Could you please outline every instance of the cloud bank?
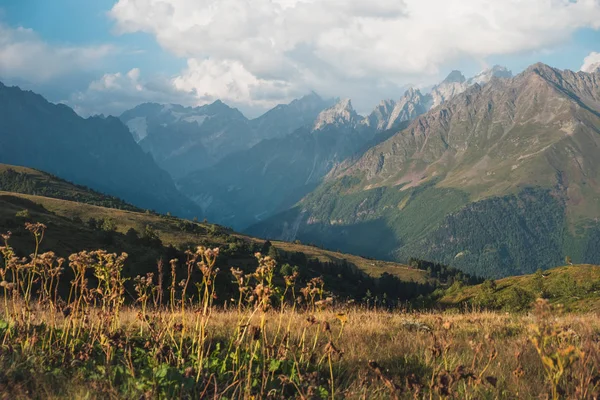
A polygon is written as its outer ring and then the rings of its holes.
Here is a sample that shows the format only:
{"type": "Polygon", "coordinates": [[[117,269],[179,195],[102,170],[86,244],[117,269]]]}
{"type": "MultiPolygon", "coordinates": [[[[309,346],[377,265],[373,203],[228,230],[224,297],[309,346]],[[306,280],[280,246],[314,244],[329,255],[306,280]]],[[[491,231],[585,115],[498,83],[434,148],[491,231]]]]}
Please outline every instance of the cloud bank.
{"type": "Polygon", "coordinates": [[[76,92],[65,102],[73,107],[78,114],[85,116],[100,114],[120,115],[124,111],[132,108],[144,102],[173,103],[188,105],[196,104],[198,100],[194,94],[177,89],[172,78],[161,76],[153,76],[148,79],[144,78],[139,68],[134,68],[126,73],[106,73],[99,79],[91,82],[86,90],[76,92]]]}
{"type": "Polygon", "coordinates": [[[118,50],[110,45],[88,46],[81,47],[69,46],[54,46],[47,43],[32,30],[21,27],[13,28],[0,23],[0,76],[4,79],[16,78],[35,83],[43,83],[64,75],[84,69],[90,69],[109,55],[113,54],[118,50]]]}
{"type": "Polygon", "coordinates": [[[287,100],[314,89],[324,94],[358,98],[376,92],[381,96],[390,95],[408,83],[428,83],[439,78],[440,71],[453,63],[467,59],[484,64],[486,57],[546,49],[565,41],[577,30],[583,28],[600,29],[600,0],[370,0],[161,0],[119,0],[109,13],[115,22],[115,31],[120,34],[143,32],[153,35],[164,49],[188,60],[187,67],[174,81],[177,89],[194,94],[200,103],[215,98],[262,106],[287,100]]]}
{"type": "Polygon", "coordinates": [[[600,53],[596,52],[591,52],[584,60],[584,62],[580,70],[584,72],[594,72],[598,69],[600,69],[600,53]]]}

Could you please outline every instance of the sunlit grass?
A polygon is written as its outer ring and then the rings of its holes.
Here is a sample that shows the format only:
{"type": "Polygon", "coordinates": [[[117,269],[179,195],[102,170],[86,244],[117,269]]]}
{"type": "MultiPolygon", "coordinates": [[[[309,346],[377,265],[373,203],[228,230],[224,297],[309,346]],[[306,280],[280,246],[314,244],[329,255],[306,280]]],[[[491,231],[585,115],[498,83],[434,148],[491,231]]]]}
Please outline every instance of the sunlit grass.
{"type": "MultiPolygon", "coordinates": [[[[126,293],[127,278],[121,274],[127,254],[115,255],[101,251],[73,253],[68,263],[51,253],[37,254],[21,260],[13,254],[9,233],[0,247],[1,260],[2,314],[0,321],[0,392],[4,398],[266,398],[334,399],[443,398],[475,399],[518,398],[593,398],[598,395],[600,352],[600,321],[595,314],[565,314],[541,300],[533,314],[511,314],[476,311],[447,313],[377,310],[335,300],[318,277],[300,285],[295,274],[285,277],[285,286],[273,285],[275,260],[256,253],[259,267],[250,273],[239,270],[219,271],[215,266],[219,250],[201,247],[186,253],[186,260],[175,260],[133,280],[134,293],[126,293]],[[218,274],[227,274],[239,289],[234,299],[220,299],[213,282],[218,274]],[[66,296],[58,292],[59,282],[68,278],[70,290],[66,296]],[[201,280],[192,280],[194,270],[200,272],[201,280]],[[130,296],[135,302],[125,303],[130,296]]],[[[46,230],[42,224],[28,224],[38,249],[46,230]]]]}

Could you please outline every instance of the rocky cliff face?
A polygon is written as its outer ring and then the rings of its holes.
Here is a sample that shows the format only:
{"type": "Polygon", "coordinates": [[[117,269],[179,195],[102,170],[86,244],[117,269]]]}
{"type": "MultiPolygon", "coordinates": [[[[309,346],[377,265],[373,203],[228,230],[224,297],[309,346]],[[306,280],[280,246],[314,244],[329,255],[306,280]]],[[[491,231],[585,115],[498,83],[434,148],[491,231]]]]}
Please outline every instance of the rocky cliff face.
{"type": "Polygon", "coordinates": [[[342,127],[352,127],[357,125],[362,119],[356,112],[353,107],[350,99],[343,99],[331,107],[323,111],[319,114],[314,122],[313,131],[317,131],[329,126],[342,127]]]}
{"type": "Polygon", "coordinates": [[[423,95],[419,90],[411,88],[405,94],[401,100],[396,103],[394,108],[390,114],[385,127],[386,130],[392,129],[398,126],[399,123],[407,121],[411,121],[428,111],[432,105],[431,96],[423,95]]]}

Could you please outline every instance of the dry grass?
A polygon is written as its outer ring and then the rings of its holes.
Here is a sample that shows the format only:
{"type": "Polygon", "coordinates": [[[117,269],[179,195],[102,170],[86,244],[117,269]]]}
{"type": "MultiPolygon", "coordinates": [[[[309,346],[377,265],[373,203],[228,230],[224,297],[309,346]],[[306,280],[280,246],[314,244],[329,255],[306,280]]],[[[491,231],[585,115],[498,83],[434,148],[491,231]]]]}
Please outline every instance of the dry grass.
{"type": "MultiPolygon", "coordinates": [[[[416,397],[475,399],[487,398],[532,399],[551,395],[551,389],[545,377],[542,362],[530,340],[531,329],[536,323],[535,315],[513,315],[485,312],[470,312],[458,314],[389,312],[344,307],[333,310],[324,310],[313,313],[288,311],[282,312],[270,311],[264,314],[248,311],[242,318],[248,326],[265,326],[265,336],[272,342],[278,333],[288,332],[290,343],[316,343],[314,355],[324,355],[330,338],[322,331],[325,324],[329,324],[336,347],[344,355],[334,361],[334,379],[337,391],[336,398],[363,399],[411,398],[416,397]],[[452,382],[445,388],[440,379],[447,373],[452,382]],[[386,379],[398,387],[393,394],[386,383],[386,379]],[[339,317],[341,312],[348,318],[343,329],[339,317]],[[383,375],[372,367],[374,361],[383,375]]],[[[568,395],[560,398],[592,398],[597,395],[599,351],[597,338],[600,333],[600,320],[596,314],[568,314],[553,316],[550,321],[560,334],[574,337],[573,341],[584,353],[572,368],[573,378],[568,395]],[[587,396],[580,396],[587,389],[587,396]]],[[[218,310],[213,313],[207,327],[207,342],[226,344],[239,329],[241,315],[235,310],[218,310]]],[[[150,312],[150,320],[159,321],[167,326],[193,326],[197,319],[195,312],[186,312],[183,318],[167,312],[150,312]]],[[[139,317],[139,308],[127,308],[121,312],[118,330],[135,335],[145,326],[139,317]]],[[[51,318],[46,312],[34,316],[37,322],[51,323],[51,318]]],[[[92,326],[98,322],[100,311],[90,312],[92,326]]],[[[61,316],[58,328],[67,320],[61,316]]],[[[85,392],[76,384],[73,390],[85,392]]],[[[328,380],[321,377],[321,385],[328,380]]],[[[295,397],[303,397],[296,392],[295,397]]]]}
{"type": "Polygon", "coordinates": [[[69,296],[60,296],[58,289],[66,261],[50,253],[37,253],[46,231],[43,224],[26,224],[32,234],[36,251],[28,258],[16,257],[10,245],[10,234],[2,235],[0,266],[1,309],[0,328],[0,395],[4,398],[164,399],[168,398],[277,399],[408,399],[413,398],[472,399],[597,398],[600,394],[600,321],[597,314],[568,314],[540,299],[534,312],[526,315],[482,312],[444,313],[385,311],[364,308],[357,304],[338,303],[330,296],[319,277],[298,285],[296,273],[285,277],[285,288],[273,285],[276,262],[257,253],[258,267],[254,272],[220,271],[215,267],[219,250],[201,247],[186,253],[186,260],[173,260],[156,271],[135,279],[135,303],[126,306],[123,267],[127,255],[108,254],[104,251],[82,252],[70,255],[68,268],[72,269],[69,296]],[[239,297],[216,306],[215,276],[227,273],[239,286],[239,297]],[[195,269],[202,275],[196,282],[191,277],[195,269]]]}

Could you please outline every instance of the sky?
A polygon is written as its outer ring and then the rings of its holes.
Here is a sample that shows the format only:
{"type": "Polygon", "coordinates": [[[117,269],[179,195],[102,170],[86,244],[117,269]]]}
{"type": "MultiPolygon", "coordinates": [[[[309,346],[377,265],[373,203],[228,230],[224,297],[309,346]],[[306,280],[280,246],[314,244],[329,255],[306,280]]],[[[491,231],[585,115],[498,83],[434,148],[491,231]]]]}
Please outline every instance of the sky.
{"type": "Polygon", "coordinates": [[[516,73],[539,61],[561,69],[586,70],[600,61],[600,0],[89,0],[0,0],[0,82],[39,92],[51,101],[66,103],[83,116],[103,113],[116,115],[143,102],[176,103],[192,106],[206,104],[219,99],[253,117],[278,104],[287,103],[312,91],[324,97],[350,98],[358,112],[367,113],[383,99],[399,99],[408,86],[427,88],[440,81],[452,70],[459,69],[468,77],[497,64],[505,66],[516,73]]]}

